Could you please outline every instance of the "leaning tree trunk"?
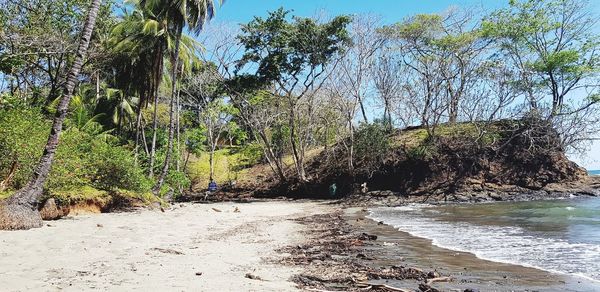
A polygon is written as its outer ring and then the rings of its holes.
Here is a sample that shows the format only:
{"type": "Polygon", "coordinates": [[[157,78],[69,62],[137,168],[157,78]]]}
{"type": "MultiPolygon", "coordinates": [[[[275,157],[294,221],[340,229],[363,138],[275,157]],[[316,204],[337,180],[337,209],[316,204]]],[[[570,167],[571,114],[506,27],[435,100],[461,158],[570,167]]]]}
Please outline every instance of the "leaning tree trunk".
{"type": "Polygon", "coordinates": [[[161,173],[156,184],[153,189],[153,194],[158,195],[166,177],[168,173],[170,160],[171,160],[175,128],[175,119],[174,115],[175,107],[175,102],[177,91],[177,78],[178,74],[179,57],[180,41],[182,33],[182,27],[179,27],[176,37],[175,44],[175,50],[172,59],[172,67],[171,78],[172,86],[171,91],[170,110],[170,114],[169,133],[166,156],[161,173]]]}
{"type": "Polygon", "coordinates": [[[44,184],[49,174],[54,156],[58,146],[63,124],[67,114],[70,101],[72,97],[79,73],[83,65],[84,60],[90,41],[95,24],[101,0],[92,0],[80,40],[76,56],[68,75],[63,95],[57,108],[50,134],[47,141],[43,154],[28,184],[8,199],[0,203],[0,229],[28,229],[42,226],[43,222],[37,208],[38,201],[42,194],[44,184]]]}

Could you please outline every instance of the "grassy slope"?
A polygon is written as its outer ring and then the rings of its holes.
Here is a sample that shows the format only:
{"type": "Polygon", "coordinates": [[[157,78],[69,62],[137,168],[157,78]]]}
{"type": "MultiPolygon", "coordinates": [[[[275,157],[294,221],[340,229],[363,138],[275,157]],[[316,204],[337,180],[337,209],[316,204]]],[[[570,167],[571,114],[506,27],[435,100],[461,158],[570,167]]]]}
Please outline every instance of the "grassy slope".
{"type": "MultiPolygon", "coordinates": [[[[215,152],[214,161],[214,170],[215,176],[214,178],[218,185],[222,185],[227,183],[231,180],[235,180],[237,181],[246,179],[248,175],[249,169],[243,169],[236,172],[236,167],[242,158],[240,153],[226,149],[220,149],[215,152]]],[[[191,156],[187,168],[187,172],[193,184],[193,189],[199,190],[207,188],[210,176],[209,153],[205,152],[198,157],[191,156]]]]}

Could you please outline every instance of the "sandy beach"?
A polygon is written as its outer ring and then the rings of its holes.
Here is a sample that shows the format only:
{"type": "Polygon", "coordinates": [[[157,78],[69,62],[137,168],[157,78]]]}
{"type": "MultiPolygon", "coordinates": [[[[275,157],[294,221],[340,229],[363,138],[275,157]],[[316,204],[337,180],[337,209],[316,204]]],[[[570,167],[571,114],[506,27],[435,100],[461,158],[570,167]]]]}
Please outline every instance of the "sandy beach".
{"type": "MultiPolygon", "coordinates": [[[[360,275],[364,269],[378,273],[385,272],[386,267],[401,266],[415,268],[426,273],[432,271],[451,278],[450,282],[434,283],[434,287],[443,291],[462,291],[467,288],[482,291],[593,291],[598,288],[597,284],[575,277],[555,274],[535,269],[481,260],[468,253],[461,253],[433,246],[429,240],[414,237],[390,227],[365,218],[366,213],[360,208],[344,209],[320,202],[271,201],[246,203],[177,204],[164,212],[157,210],[139,210],[131,212],[81,215],[56,221],[45,221],[45,227],[26,231],[0,231],[0,291],[298,291],[298,287],[336,290],[342,288],[335,281],[352,275],[353,279],[376,284],[386,284],[418,292],[424,280],[409,279],[369,280],[360,275]],[[314,286],[297,280],[308,275],[329,279],[314,286]],[[377,240],[364,239],[361,234],[377,235],[377,240]],[[338,248],[348,243],[346,250],[338,248]]],[[[359,291],[354,282],[348,290],[359,291]]]]}
{"type": "Polygon", "coordinates": [[[258,202],[252,203],[182,204],[166,212],[141,210],[135,212],[85,215],[56,221],[47,221],[44,228],[12,232],[0,231],[0,291],[80,291],[84,290],[127,291],[295,291],[295,284],[288,279],[298,271],[294,268],[277,265],[272,261],[283,255],[274,252],[277,248],[301,242],[304,238],[300,232],[304,227],[288,219],[326,212],[331,208],[318,203],[302,202],[258,202]]]}

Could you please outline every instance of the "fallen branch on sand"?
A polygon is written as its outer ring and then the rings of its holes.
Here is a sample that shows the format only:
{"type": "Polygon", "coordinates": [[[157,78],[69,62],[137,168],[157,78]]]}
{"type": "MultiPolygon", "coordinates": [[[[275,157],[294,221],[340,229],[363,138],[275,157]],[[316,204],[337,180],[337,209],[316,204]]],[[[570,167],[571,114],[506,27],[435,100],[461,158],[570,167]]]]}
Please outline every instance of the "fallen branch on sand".
{"type": "Polygon", "coordinates": [[[430,279],[427,281],[427,285],[431,285],[436,282],[448,282],[452,281],[452,278],[450,277],[438,277],[430,279]]]}
{"type": "Polygon", "coordinates": [[[185,253],[175,250],[171,249],[157,248],[152,248],[151,250],[157,251],[162,253],[171,254],[179,255],[183,255],[185,253]]]}
{"type": "Polygon", "coordinates": [[[245,277],[249,279],[263,281],[265,280],[261,278],[261,277],[253,275],[249,273],[248,273],[244,275],[246,276],[245,277]]]}

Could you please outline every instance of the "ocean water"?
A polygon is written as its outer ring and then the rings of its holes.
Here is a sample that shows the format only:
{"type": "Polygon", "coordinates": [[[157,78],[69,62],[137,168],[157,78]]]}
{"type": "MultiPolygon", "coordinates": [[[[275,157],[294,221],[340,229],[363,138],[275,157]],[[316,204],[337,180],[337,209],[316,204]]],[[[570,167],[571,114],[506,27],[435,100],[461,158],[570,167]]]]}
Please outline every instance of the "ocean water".
{"type": "Polygon", "coordinates": [[[588,174],[591,175],[600,176],[600,170],[588,170],[588,174]]]}
{"type": "Polygon", "coordinates": [[[453,250],[472,253],[482,259],[537,268],[547,271],[583,277],[600,283],[600,198],[576,198],[567,200],[520,202],[505,202],[484,204],[432,206],[428,205],[414,205],[392,208],[375,208],[370,210],[370,218],[384,223],[415,236],[430,239],[434,245],[453,250]]]}

